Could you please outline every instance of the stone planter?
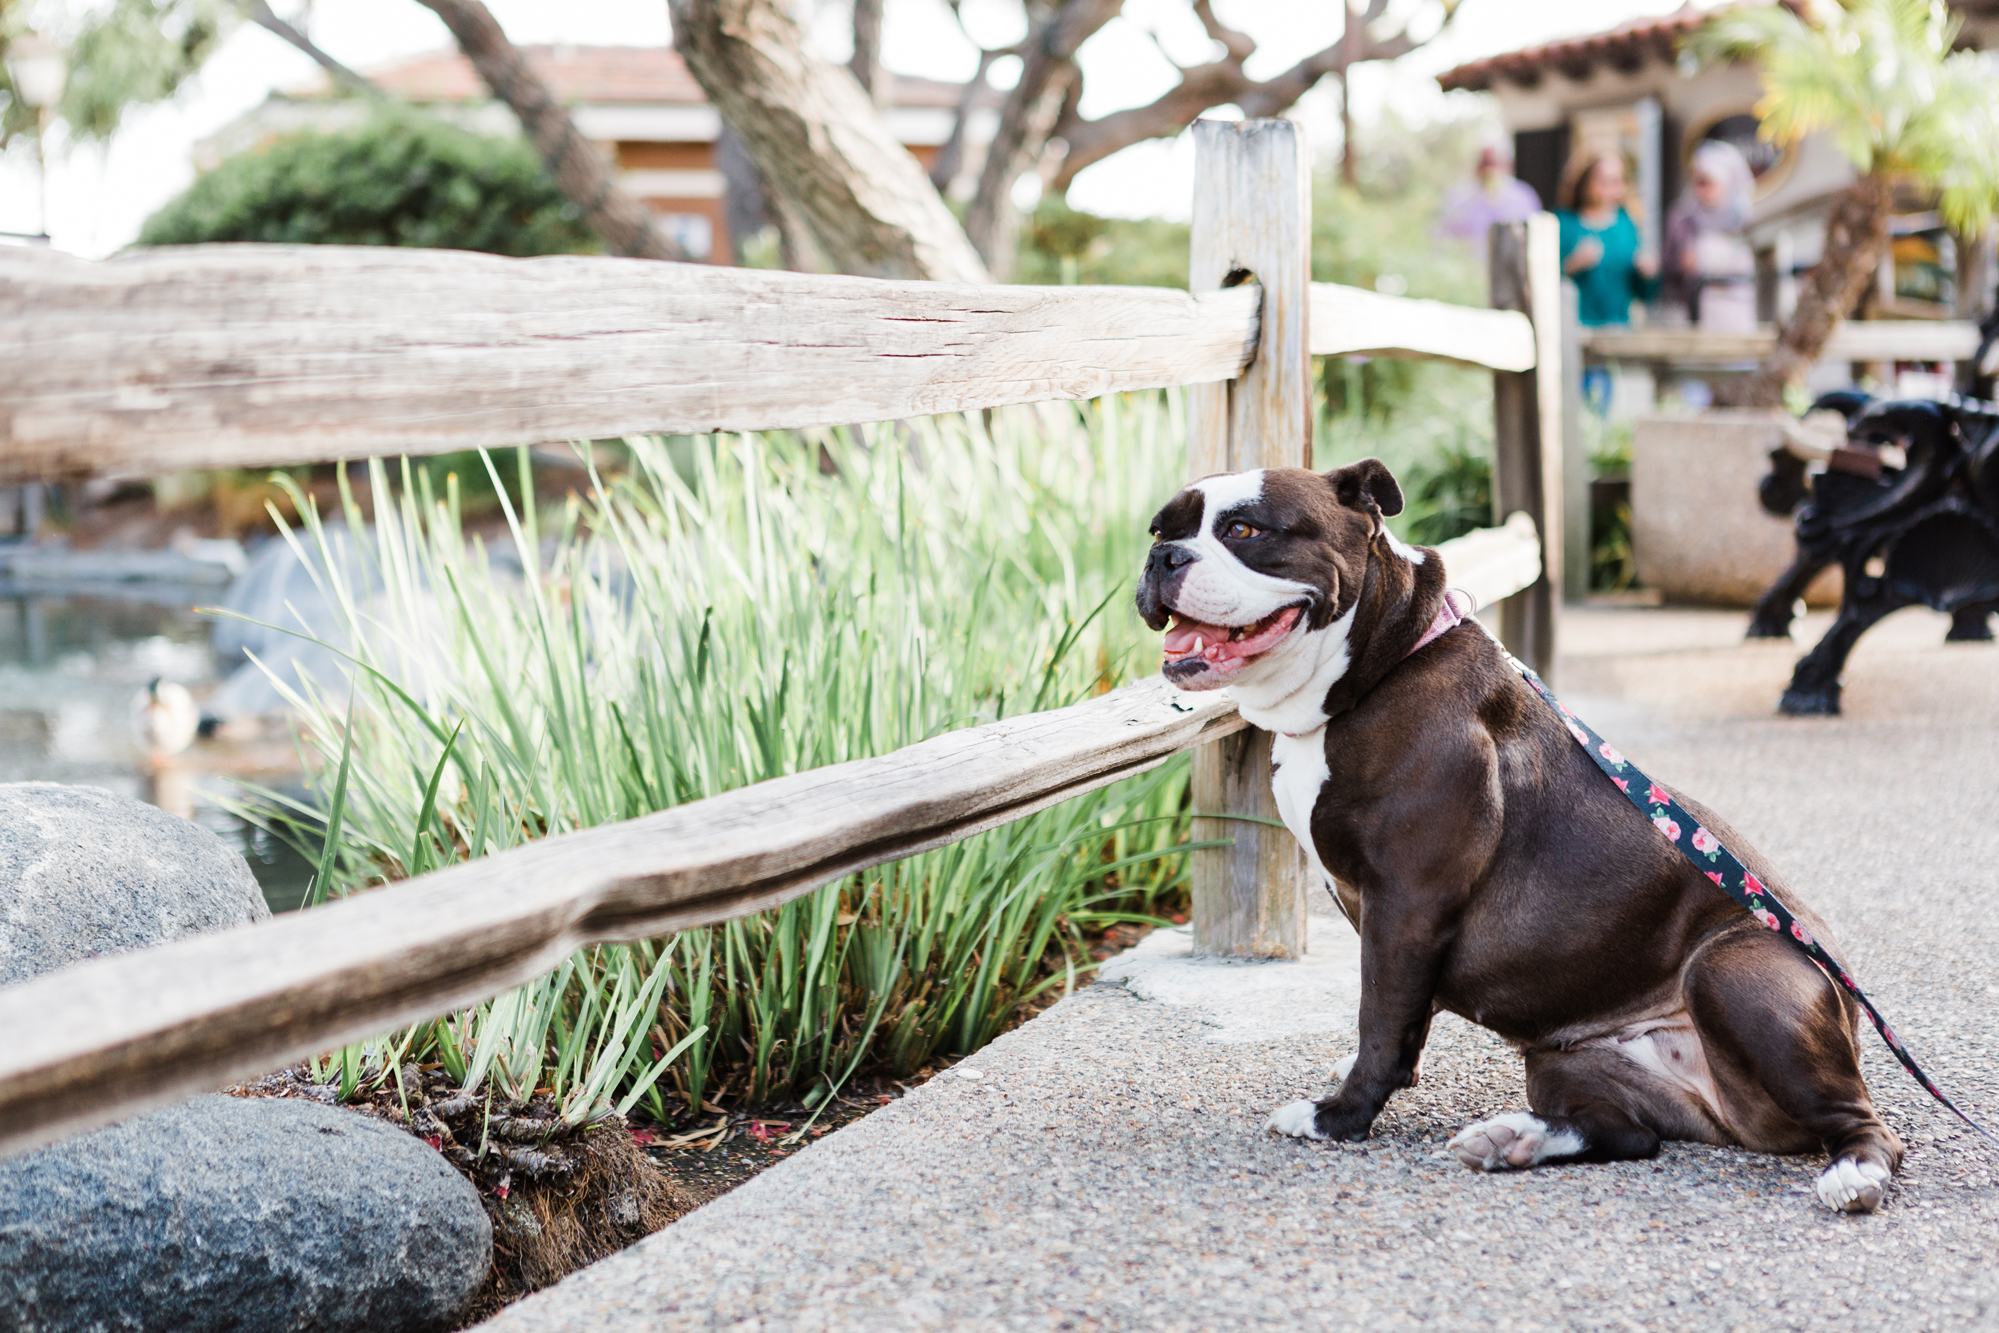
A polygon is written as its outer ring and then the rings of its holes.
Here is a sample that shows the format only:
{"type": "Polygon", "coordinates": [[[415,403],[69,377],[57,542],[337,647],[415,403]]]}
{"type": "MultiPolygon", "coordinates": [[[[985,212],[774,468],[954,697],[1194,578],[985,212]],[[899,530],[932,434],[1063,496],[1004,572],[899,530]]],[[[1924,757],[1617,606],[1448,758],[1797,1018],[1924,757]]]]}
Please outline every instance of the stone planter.
{"type": "MultiPolygon", "coordinates": [[[[1698,416],[1642,419],[1634,426],[1631,473],[1632,545],[1638,580],[1670,601],[1748,607],[1778,577],[1796,554],[1791,521],[1769,515],[1758,502],[1757,485],[1768,470],[1767,455],[1779,438],[1767,415],[1743,411],[1719,411],[1698,416]]],[[[1837,606],[1842,582],[1837,567],[1815,579],[1806,596],[1810,606],[1837,606]]]]}

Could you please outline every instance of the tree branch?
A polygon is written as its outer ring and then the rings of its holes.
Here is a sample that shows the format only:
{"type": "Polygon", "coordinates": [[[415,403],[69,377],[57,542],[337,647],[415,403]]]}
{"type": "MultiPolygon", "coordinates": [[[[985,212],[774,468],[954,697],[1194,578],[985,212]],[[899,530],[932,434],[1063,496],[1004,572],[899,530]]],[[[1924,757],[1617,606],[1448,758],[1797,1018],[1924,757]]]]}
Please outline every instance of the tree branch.
{"type": "Polygon", "coordinates": [[[369,97],[382,98],[386,95],[368,79],[336,59],[311,40],[300,28],[276,14],[265,0],[250,0],[244,7],[245,15],[254,23],[273,33],[311,58],[337,82],[369,97]]]}
{"type": "Polygon", "coordinates": [[[928,176],[940,194],[947,192],[963,166],[964,143],[970,117],[980,92],[985,88],[985,80],[991,64],[1004,52],[980,48],[978,69],[972,79],[963,86],[955,112],[951,131],[933,163],[928,176]]]}
{"type": "Polygon", "coordinates": [[[1012,268],[1016,220],[1010,194],[1014,182],[1039,161],[1060,117],[1071,86],[1080,76],[1073,58],[1078,47],[1120,12],[1124,0],[1066,0],[1054,13],[1033,23],[1026,41],[1021,78],[1007,96],[966,221],[966,230],[990,270],[1002,279],[1012,268]]]}
{"type": "Polygon", "coordinates": [[[1208,36],[1221,44],[1224,48],[1230,61],[1240,64],[1256,51],[1256,43],[1244,33],[1228,28],[1213,13],[1211,0],[1196,0],[1193,9],[1208,36]]]}
{"type": "Polygon", "coordinates": [[[664,260],[687,260],[692,256],[653,226],[649,210],[619,185],[612,164],[580,134],[566,108],[560,104],[480,0],[420,0],[446,23],[458,44],[493,94],[511,108],[567,198],[579,206],[588,222],[614,254],[664,260]]]}
{"type": "Polygon", "coordinates": [[[1053,129],[1069,146],[1052,182],[1055,189],[1064,191],[1082,169],[1128,146],[1152,138],[1173,138],[1207,110],[1233,102],[1249,118],[1273,116],[1290,107],[1325,75],[1341,70],[1340,46],[1336,44],[1310,56],[1267,81],[1254,81],[1243,73],[1240,62],[1229,58],[1188,69],[1179,85],[1151,103],[1090,120],[1069,116],[1053,129]]]}
{"type": "Polygon", "coordinates": [[[1166,48],[1164,43],[1156,29],[1147,27],[1140,30],[1150,40],[1158,54],[1177,72],[1184,75],[1187,67],[1180,64],[1166,48]]]}
{"type": "MultiPolygon", "coordinates": [[[[1372,0],[1352,17],[1361,35],[1351,56],[1343,38],[1267,80],[1255,81],[1244,73],[1243,63],[1256,48],[1253,40],[1222,25],[1212,12],[1210,0],[1197,0],[1193,8],[1210,35],[1229,53],[1217,61],[1184,69],[1181,83],[1150,104],[1083,121],[1070,109],[1049,132],[1067,143],[1066,153],[1050,184],[1058,191],[1067,189],[1080,170],[1126,147],[1148,139],[1176,137],[1206,110],[1233,103],[1249,118],[1276,116],[1284,111],[1328,75],[1344,78],[1350,65],[1397,58],[1426,44],[1410,36],[1408,24],[1385,38],[1366,35],[1366,26],[1386,13],[1390,0],[1372,0]]],[[[1458,0],[1444,0],[1444,26],[1448,26],[1458,7],[1458,0]]]]}
{"type": "Polygon", "coordinates": [[[877,85],[881,82],[880,54],[882,35],[883,0],[853,0],[852,32],[853,50],[850,67],[863,89],[878,106],[885,100],[877,85]]]}

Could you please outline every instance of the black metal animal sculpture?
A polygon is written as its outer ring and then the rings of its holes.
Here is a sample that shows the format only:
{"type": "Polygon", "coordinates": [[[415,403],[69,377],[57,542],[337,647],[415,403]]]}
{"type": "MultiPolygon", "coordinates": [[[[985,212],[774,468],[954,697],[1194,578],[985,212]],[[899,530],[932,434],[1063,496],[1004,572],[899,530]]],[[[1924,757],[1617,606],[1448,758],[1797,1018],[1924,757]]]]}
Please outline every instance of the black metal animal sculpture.
{"type": "Polygon", "coordinates": [[[1818,645],[1800,661],[1778,707],[1788,715],[1837,714],[1841,672],[1856,641],[1872,625],[1895,610],[1918,603],[1952,614],[1951,640],[1991,640],[1990,615],[1999,609],[1999,403],[1954,396],[1950,401],[1826,402],[1848,417],[1847,445],[1834,451],[1826,470],[1807,480],[1803,460],[1773,450],[1773,470],[1760,487],[1764,507],[1781,515],[1796,507],[1797,559],[1756,604],[1749,632],[1752,637],[1785,637],[1802,591],[1823,568],[1838,562],[1845,577],[1839,617],[1818,645]]]}

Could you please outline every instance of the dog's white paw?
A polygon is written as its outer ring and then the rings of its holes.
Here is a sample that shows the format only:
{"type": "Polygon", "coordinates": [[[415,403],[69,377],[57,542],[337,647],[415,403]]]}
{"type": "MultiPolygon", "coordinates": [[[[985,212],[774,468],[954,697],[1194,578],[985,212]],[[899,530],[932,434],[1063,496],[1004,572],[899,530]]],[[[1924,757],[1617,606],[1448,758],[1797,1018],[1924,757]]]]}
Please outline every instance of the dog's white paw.
{"type": "Polygon", "coordinates": [[[1349,1075],[1357,1061],[1358,1055],[1357,1051],[1341,1058],[1335,1065],[1332,1072],[1332,1082],[1335,1087],[1342,1083],[1349,1075]]]}
{"type": "Polygon", "coordinates": [[[1319,1140],[1325,1137],[1318,1132],[1314,1123],[1319,1103],[1309,1100],[1297,1100],[1279,1108],[1269,1117],[1265,1129],[1270,1133],[1312,1140],[1319,1140]]]}
{"type": "Polygon", "coordinates": [[[1546,1123],[1531,1113],[1514,1111],[1466,1126],[1447,1144],[1467,1167],[1488,1172],[1529,1168],[1553,1157],[1575,1155],[1585,1148],[1581,1138],[1571,1130],[1551,1131],[1546,1123]]]}
{"type": "Polygon", "coordinates": [[[1817,1182],[1817,1193],[1823,1203],[1835,1211],[1856,1213],[1877,1211],[1884,1197],[1890,1173],[1888,1169],[1876,1163],[1843,1158],[1830,1165],[1817,1182]]]}

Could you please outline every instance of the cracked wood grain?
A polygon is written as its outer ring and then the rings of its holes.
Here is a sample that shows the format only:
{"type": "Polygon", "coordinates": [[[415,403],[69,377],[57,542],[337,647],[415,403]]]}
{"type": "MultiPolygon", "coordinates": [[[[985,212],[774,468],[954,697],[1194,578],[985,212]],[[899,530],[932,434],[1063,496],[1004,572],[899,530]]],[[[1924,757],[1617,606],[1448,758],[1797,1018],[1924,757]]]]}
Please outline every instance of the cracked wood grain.
{"type": "Polygon", "coordinates": [[[1257,292],[1243,289],[1198,298],[1166,288],[1041,288],[896,281],[579,256],[514,259],[461,252],[359,247],[233,245],[147,251],[96,263],[24,249],[0,250],[1,481],[261,466],[640,434],[780,429],[874,421],[1232,378],[1256,345],[1257,292]]]}

